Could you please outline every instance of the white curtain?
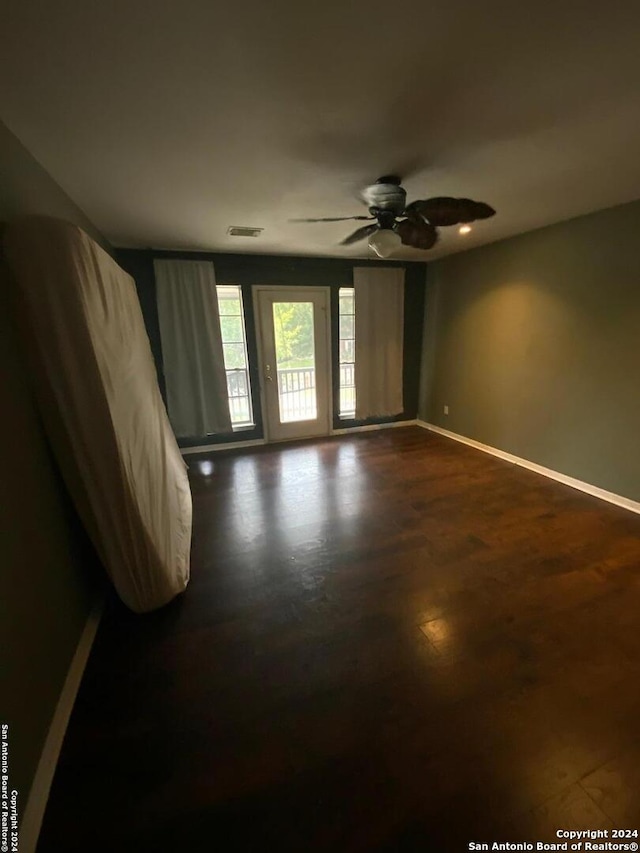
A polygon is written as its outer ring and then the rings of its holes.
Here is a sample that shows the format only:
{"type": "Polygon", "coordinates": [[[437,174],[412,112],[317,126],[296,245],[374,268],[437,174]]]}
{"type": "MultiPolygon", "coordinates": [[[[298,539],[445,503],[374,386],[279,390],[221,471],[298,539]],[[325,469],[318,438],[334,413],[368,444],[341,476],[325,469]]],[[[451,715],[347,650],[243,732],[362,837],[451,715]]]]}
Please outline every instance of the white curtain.
{"type": "Polygon", "coordinates": [[[393,416],[403,412],[403,340],[404,318],[404,272],[403,268],[355,267],[354,272],[355,312],[355,366],[356,418],[393,416]]]}
{"type": "Polygon", "coordinates": [[[169,416],[176,435],[182,437],[231,432],[231,426],[214,268],[210,261],[155,260],[154,263],[158,310],[169,416]]]}

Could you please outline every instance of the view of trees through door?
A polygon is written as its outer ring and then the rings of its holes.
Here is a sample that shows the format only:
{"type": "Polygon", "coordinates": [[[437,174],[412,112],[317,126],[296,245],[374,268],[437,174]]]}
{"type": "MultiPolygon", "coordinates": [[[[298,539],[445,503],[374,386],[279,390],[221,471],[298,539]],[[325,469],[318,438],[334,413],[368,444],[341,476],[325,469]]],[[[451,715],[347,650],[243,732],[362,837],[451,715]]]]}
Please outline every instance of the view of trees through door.
{"type": "Polygon", "coordinates": [[[314,350],[313,341],[313,314],[309,309],[309,303],[293,302],[279,302],[274,304],[274,328],[279,367],[290,369],[313,367],[314,350]]]}
{"type": "Polygon", "coordinates": [[[315,353],[314,348],[314,327],[313,304],[309,302],[278,302],[273,303],[273,315],[278,389],[280,404],[280,416],[283,423],[316,418],[317,414],[315,353]]]}

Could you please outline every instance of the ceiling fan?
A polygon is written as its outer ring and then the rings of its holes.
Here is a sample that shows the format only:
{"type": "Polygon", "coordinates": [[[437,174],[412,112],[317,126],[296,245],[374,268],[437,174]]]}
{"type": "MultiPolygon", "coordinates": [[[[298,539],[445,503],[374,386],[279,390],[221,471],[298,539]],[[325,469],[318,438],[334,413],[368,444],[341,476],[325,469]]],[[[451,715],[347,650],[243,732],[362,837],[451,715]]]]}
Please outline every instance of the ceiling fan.
{"type": "Polygon", "coordinates": [[[401,244],[424,250],[432,248],[438,240],[437,226],[450,226],[458,224],[467,224],[477,220],[489,218],[495,214],[495,210],[487,204],[463,198],[438,197],[406,203],[406,191],[401,185],[401,178],[395,175],[385,175],[361,192],[363,202],[368,206],[370,216],[358,216],[292,220],[298,222],[328,222],[352,220],[373,220],[370,224],[360,227],[341,241],[339,245],[350,245],[369,236],[369,246],[381,257],[389,257],[401,244]]]}

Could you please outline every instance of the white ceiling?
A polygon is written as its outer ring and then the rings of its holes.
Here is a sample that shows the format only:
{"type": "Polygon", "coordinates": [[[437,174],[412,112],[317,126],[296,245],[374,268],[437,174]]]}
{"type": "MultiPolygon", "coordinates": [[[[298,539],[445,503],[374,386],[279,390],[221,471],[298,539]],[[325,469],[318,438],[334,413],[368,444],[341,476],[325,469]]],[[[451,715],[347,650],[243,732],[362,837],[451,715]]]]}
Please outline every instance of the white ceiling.
{"type": "Polygon", "coordinates": [[[182,0],[111,0],[98,4],[88,0],[24,1],[3,7],[0,61],[0,117],[114,245],[326,256],[368,256],[367,242],[346,248],[336,243],[360,223],[292,224],[293,217],[367,214],[356,198],[357,190],[386,172],[401,171],[410,200],[445,194],[487,201],[498,213],[461,238],[455,228],[443,229],[440,245],[429,252],[403,250],[402,258],[427,260],[640,197],[640,3],[565,2],[526,4],[511,0],[385,2],[361,0],[319,3],[314,0],[182,0]],[[259,239],[227,237],[229,224],[264,227],[259,239]]]}

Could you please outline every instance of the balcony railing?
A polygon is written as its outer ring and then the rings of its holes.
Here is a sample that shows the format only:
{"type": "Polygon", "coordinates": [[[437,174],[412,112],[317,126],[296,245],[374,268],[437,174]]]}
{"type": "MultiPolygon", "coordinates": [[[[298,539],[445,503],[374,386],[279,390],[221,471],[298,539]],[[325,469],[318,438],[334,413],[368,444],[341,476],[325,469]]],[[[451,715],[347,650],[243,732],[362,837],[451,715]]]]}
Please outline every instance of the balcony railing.
{"type": "Polygon", "coordinates": [[[280,418],[283,423],[315,419],[317,415],[316,384],[315,378],[315,368],[305,368],[277,369],[280,418]]]}
{"type": "Polygon", "coordinates": [[[339,414],[342,419],[355,418],[355,372],[353,363],[344,363],[340,365],[340,409],[339,414]]]}
{"type": "MultiPolygon", "coordinates": [[[[315,368],[290,368],[277,369],[280,413],[282,423],[316,419],[317,415],[316,385],[315,368]]],[[[340,368],[340,416],[344,418],[353,418],[355,413],[354,364],[342,364],[340,368]]]]}
{"type": "Polygon", "coordinates": [[[249,392],[249,378],[247,368],[232,368],[226,370],[228,400],[231,420],[233,428],[250,426],[253,422],[251,402],[249,392]]]}

